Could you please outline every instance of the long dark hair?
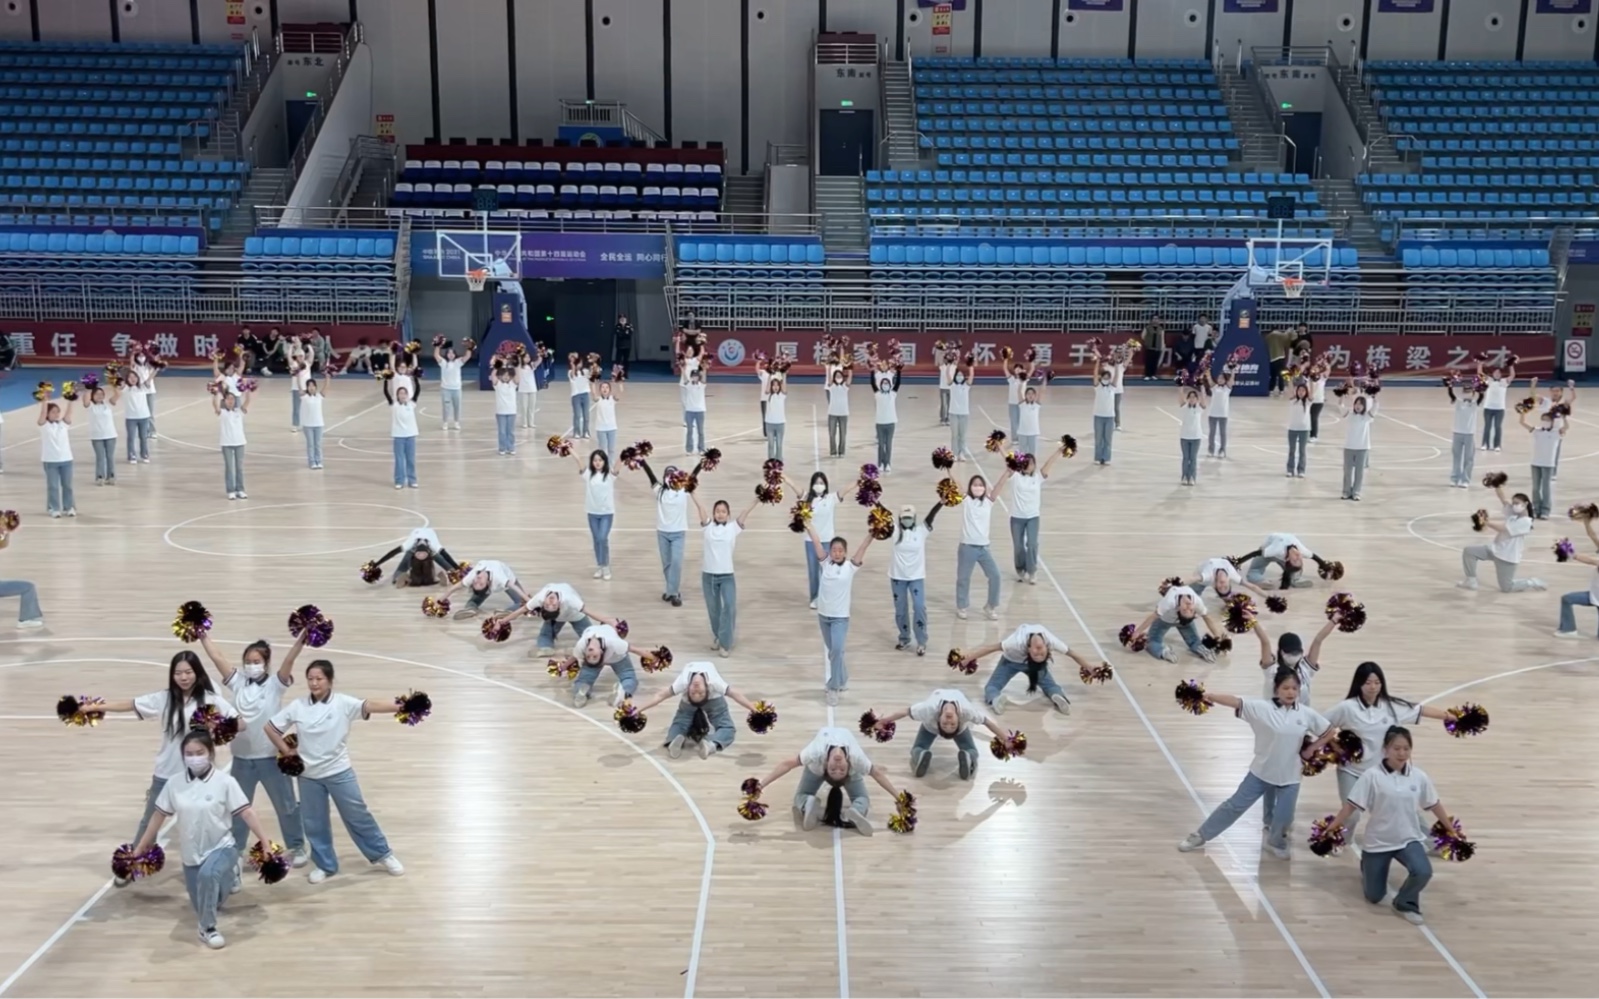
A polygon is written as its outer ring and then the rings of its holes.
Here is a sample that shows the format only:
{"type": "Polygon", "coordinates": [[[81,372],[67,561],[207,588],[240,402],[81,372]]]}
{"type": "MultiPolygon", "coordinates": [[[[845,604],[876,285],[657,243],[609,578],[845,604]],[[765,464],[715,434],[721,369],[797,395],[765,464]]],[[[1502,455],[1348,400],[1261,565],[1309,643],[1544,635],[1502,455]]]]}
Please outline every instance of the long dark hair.
{"type": "Polygon", "coordinates": [[[185,696],[192,696],[197,707],[204,707],[208,704],[207,695],[215,698],[215,688],[199,657],[191,650],[183,650],[173,656],[169,665],[168,688],[168,697],[163,725],[166,732],[172,737],[180,737],[189,727],[189,722],[184,710],[185,696]],[[179,664],[187,664],[195,675],[195,682],[188,695],[179,688],[174,679],[175,670],[179,664]]]}
{"type": "MultiPolygon", "coordinates": [[[[321,671],[328,682],[330,689],[328,694],[330,698],[332,693],[331,688],[335,678],[335,670],[332,662],[325,659],[318,659],[311,662],[307,667],[306,672],[315,669],[321,671]]],[[[316,701],[315,695],[309,695],[312,701],[316,701]]]]}
{"type": "Polygon", "coordinates": [[[603,449],[596,449],[591,452],[588,465],[586,470],[592,474],[593,472],[593,460],[595,456],[599,456],[602,461],[600,474],[602,478],[608,478],[611,474],[611,468],[608,453],[603,449]]]}
{"type": "Polygon", "coordinates": [[[819,479],[823,488],[823,495],[826,495],[830,490],[830,484],[828,478],[824,472],[815,471],[809,480],[809,484],[813,489],[819,479]]]}
{"type": "Polygon", "coordinates": [[[1371,661],[1366,661],[1357,666],[1352,678],[1347,697],[1364,703],[1361,689],[1367,680],[1374,675],[1379,679],[1381,687],[1376,701],[1388,704],[1396,713],[1402,708],[1407,710],[1415,706],[1412,702],[1391,695],[1388,689],[1384,672],[1378,663],[1371,661]]]}

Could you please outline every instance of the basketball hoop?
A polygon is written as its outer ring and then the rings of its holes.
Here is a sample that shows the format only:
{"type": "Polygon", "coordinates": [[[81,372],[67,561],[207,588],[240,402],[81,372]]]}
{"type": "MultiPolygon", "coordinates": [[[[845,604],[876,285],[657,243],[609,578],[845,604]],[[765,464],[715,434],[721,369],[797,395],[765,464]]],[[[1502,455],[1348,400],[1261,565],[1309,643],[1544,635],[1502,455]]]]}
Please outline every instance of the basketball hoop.
{"type": "Polygon", "coordinates": [[[470,290],[474,292],[482,291],[485,287],[488,277],[488,273],[486,269],[474,269],[467,273],[466,278],[470,290]]]}
{"type": "Polygon", "coordinates": [[[1303,278],[1290,277],[1284,276],[1280,280],[1283,293],[1288,300],[1298,300],[1304,292],[1305,282],[1303,278]]]}

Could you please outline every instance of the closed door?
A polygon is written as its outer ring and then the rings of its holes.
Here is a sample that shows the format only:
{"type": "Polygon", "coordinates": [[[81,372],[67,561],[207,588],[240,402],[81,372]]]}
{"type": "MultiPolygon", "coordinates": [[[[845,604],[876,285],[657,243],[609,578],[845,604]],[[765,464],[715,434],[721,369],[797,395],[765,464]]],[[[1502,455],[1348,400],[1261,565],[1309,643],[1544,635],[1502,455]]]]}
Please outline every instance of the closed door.
{"type": "Polygon", "coordinates": [[[820,119],[820,174],[828,176],[856,176],[875,167],[874,158],[876,148],[875,117],[871,110],[823,110],[820,119]]]}

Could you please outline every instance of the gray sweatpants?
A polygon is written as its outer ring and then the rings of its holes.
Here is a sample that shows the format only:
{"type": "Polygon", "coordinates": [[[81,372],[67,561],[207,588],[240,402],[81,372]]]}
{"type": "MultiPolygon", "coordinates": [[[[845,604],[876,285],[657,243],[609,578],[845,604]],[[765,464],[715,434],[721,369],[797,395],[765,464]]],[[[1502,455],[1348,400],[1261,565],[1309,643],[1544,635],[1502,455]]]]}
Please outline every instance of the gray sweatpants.
{"type": "Polygon", "coordinates": [[[1530,588],[1527,580],[1519,580],[1514,577],[1519,563],[1505,562],[1494,555],[1490,546],[1485,544],[1465,547],[1462,551],[1462,561],[1465,578],[1473,580],[1477,579],[1477,564],[1482,561],[1490,561],[1494,564],[1499,588],[1503,592],[1521,592],[1530,588]]]}
{"type": "Polygon", "coordinates": [[[1343,498],[1356,498],[1362,489],[1369,451],[1364,449],[1355,449],[1345,448],[1343,464],[1343,498]]]}
{"type": "Polygon", "coordinates": [[[1451,448],[1452,464],[1451,483],[1468,484],[1474,468],[1475,442],[1475,434],[1455,432],[1452,436],[1451,448]]]}

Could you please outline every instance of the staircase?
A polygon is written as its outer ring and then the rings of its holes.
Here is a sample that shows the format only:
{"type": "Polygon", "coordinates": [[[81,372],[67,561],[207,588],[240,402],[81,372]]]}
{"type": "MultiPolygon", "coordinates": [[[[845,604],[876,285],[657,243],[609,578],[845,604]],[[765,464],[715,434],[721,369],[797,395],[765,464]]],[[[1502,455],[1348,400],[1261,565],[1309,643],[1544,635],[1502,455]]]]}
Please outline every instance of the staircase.
{"type": "Polygon", "coordinates": [[[917,168],[921,158],[913,91],[907,62],[885,60],[880,67],[884,100],[884,121],[887,139],[887,162],[879,164],[880,168],[900,170],[917,168]]]}
{"type": "Polygon", "coordinates": [[[755,221],[751,216],[763,216],[766,210],[764,184],[764,175],[759,173],[746,176],[726,177],[722,209],[724,213],[741,217],[739,221],[747,225],[755,221]]]}
{"type": "Polygon", "coordinates": [[[1382,239],[1377,225],[1363,205],[1354,182],[1348,179],[1324,177],[1312,181],[1322,207],[1332,216],[1347,216],[1350,221],[1346,240],[1358,250],[1362,263],[1369,259],[1392,264],[1391,250],[1382,239]]]}
{"type": "Polygon", "coordinates": [[[1372,101],[1370,91],[1353,67],[1340,67],[1333,71],[1335,81],[1359,133],[1365,137],[1368,157],[1364,170],[1369,173],[1407,173],[1414,172],[1410,164],[1401,159],[1394,143],[1372,101]]]}
{"type": "Polygon", "coordinates": [[[259,168],[254,171],[236,203],[224,219],[221,233],[209,241],[206,257],[236,258],[242,255],[244,240],[255,232],[255,206],[270,203],[282,184],[287,172],[285,168],[259,168]]]}
{"type": "Polygon", "coordinates": [[[384,170],[370,168],[364,170],[347,204],[350,208],[380,208],[386,206],[386,201],[390,188],[389,178],[384,170]]]}
{"type": "Polygon", "coordinates": [[[1256,170],[1279,171],[1284,169],[1281,140],[1271,111],[1265,105],[1256,82],[1240,75],[1234,66],[1224,64],[1217,77],[1234,131],[1240,142],[1241,150],[1240,167],[1256,170]]]}
{"type": "Polygon", "coordinates": [[[863,180],[859,177],[818,176],[814,178],[813,210],[821,217],[823,243],[830,257],[836,252],[864,252],[867,245],[867,231],[863,180]]]}

